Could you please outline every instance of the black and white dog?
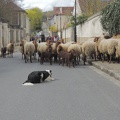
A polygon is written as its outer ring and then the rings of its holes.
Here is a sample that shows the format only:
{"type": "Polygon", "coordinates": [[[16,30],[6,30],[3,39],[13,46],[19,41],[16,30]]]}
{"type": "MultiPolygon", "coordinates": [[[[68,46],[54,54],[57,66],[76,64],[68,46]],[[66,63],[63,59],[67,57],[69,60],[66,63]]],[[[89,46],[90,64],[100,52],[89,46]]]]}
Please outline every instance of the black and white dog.
{"type": "Polygon", "coordinates": [[[27,81],[24,82],[23,85],[34,85],[36,83],[41,83],[45,81],[47,79],[54,80],[54,78],[52,78],[52,71],[50,70],[46,70],[44,71],[34,71],[29,74],[28,77],[27,81]]]}

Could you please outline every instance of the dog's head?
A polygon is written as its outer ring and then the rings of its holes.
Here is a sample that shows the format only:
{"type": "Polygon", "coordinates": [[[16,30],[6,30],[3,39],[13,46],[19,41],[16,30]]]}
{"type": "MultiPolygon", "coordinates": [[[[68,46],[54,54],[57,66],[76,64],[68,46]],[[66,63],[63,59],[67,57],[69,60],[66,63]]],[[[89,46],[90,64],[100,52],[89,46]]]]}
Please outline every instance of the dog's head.
{"type": "Polygon", "coordinates": [[[51,77],[52,75],[52,70],[44,70],[47,71],[50,75],[51,77]]]}

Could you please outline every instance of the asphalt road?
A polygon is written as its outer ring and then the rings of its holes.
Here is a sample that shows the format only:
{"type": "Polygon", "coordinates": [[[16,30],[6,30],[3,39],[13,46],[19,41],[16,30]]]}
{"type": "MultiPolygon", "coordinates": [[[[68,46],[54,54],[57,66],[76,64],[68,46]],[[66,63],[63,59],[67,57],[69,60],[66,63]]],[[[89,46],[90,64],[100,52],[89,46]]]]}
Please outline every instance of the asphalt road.
{"type": "Polygon", "coordinates": [[[18,51],[17,53],[15,53],[13,58],[0,58],[0,120],[120,120],[120,85],[119,81],[115,81],[114,78],[110,77],[93,67],[88,65],[84,66],[82,63],[75,68],[69,68],[65,66],[60,66],[57,64],[49,65],[49,63],[44,63],[44,65],[40,65],[35,59],[32,63],[24,63],[24,60],[21,59],[21,55],[18,51]],[[48,81],[44,83],[38,84],[31,86],[23,86],[22,83],[26,80],[29,73],[35,70],[45,70],[50,68],[53,72],[54,81],[48,81]]]}

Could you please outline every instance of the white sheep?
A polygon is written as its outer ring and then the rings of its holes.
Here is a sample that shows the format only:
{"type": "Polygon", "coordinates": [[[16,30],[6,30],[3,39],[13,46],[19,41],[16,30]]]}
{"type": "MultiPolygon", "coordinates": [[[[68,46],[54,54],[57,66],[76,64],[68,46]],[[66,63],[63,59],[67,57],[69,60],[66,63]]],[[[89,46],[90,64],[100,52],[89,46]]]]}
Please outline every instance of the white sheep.
{"type": "Polygon", "coordinates": [[[58,55],[57,50],[58,45],[62,43],[64,41],[58,40],[60,41],[56,41],[56,42],[51,44],[53,57],[54,58],[54,62],[55,62],[59,61],[57,59],[58,55]]]}
{"type": "Polygon", "coordinates": [[[35,59],[36,59],[36,55],[39,42],[38,44],[37,40],[35,40],[31,42],[33,43],[35,47],[34,58],[35,59]]]}
{"type": "Polygon", "coordinates": [[[25,63],[27,63],[28,59],[28,57],[30,57],[30,61],[32,64],[32,55],[33,55],[35,51],[35,47],[33,43],[31,42],[25,42],[24,47],[24,51],[25,63]]]}
{"type": "Polygon", "coordinates": [[[86,58],[86,57],[91,56],[89,57],[93,57],[94,54],[94,56],[96,61],[96,54],[95,49],[96,43],[94,41],[95,38],[91,38],[89,39],[85,42],[82,44],[82,55],[84,63],[85,66],[86,58]],[[92,40],[91,41],[91,39],[92,39],[92,40]]]}
{"type": "Polygon", "coordinates": [[[115,39],[111,38],[110,40],[109,38],[108,46],[107,46],[109,57],[110,55],[109,63],[111,63],[112,55],[115,55],[115,52],[118,45],[118,39],[115,39]]]}
{"type": "Polygon", "coordinates": [[[19,51],[20,51],[22,55],[22,59],[24,59],[24,50],[23,46],[19,46],[19,51]]]}
{"type": "Polygon", "coordinates": [[[73,50],[76,52],[75,60],[75,64],[77,64],[78,62],[79,65],[80,60],[80,56],[82,52],[82,46],[80,44],[76,43],[73,43],[68,47],[67,51],[70,52],[73,50]],[[77,62],[77,63],[76,63],[76,62],[77,62]]]}
{"type": "Polygon", "coordinates": [[[11,57],[13,57],[14,47],[14,42],[7,44],[7,46],[6,46],[8,54],[11,54],[11,57]]]}
{"type": "Polygon", "coordinates": [[[24,44],[28,41],[24,40],[21,40],[19,47],[19,50],[22,54],[22,60],[24,57],[24,44]]]}
{"type": "Polygon", "coordinates": [[[105,57],[106,53],[108,58],[109,56],[108,61],[111,63],[112,54],[113,56],[115,53],[116,47],[118,44],[118,40],[114,38],[107,39],[101,38],[99,38],[96,42],[96,54],[98,55],[99,52],[101,56],[100,55],[100,59],[102,56],[102,61],[104,62],[105,57]]]}
{"type": "Polygon", "coordinates": [[[38,61],[40,58],[42,53],[43,55],[44,51],[45,53],[46,51],[47,50],[50,45],[51,47],[51,44],[46,42],[40,42],[38,45],[37,49],[38,55],[38,61]]]}
{"type": "Polygon", "coordinates": [[[59,52],[63,50],[63,51],[67,51],[68,47],[73,43],[75,42],[68,42],[64,44],[64,43],[59,44],[57,48],[57,52],[59,55],[59,52]]]}

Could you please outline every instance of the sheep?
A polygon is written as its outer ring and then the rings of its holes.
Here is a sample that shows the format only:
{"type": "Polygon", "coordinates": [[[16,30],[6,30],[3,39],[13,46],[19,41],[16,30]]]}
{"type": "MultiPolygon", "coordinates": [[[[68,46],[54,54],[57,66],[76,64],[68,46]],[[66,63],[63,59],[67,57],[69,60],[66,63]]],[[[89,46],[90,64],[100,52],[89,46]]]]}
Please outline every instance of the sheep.
{"type": "Polygon", "coordinates": [[[65,51],[60,51],[58,55],[59,64],[60,66],[61,60],[62,58],[62,64],[64,67],[65,59],[65,51]]]}
{"type": "Polygon", "coordinates": [[[46,51],[48,47],[47,43],[45,42],[40,42],[38,45],[37,49],[38,55],[38,62],[40,58],[42,53],[45,52],[46,52],[46,51]]]}
{"type": "Polygon", "coordinates": [[[35,40],[31,42],[33,43],[35,47],[34,58],[35,59],[36,59],[36,55],[39,42],[38,44],[37,40],[35,40]]]}
{"type": "Polygon", "coordinates": [[[6,47],[2,47],[1,50],[1,57],[4,57],[2,58],[6,57],[6,53],[7,49],[6,47]]]}
{"type": "Polygon", "coordinates": [[[57,58],[58,54],[57,52],[57,48],[59,44],[63,43],[63,39],[57,41],[56,42],[51,44],[52,48],[52,52],[54,59],[54,63],[57,62],[57,58]]]}
{"type": "Polygon", "coordinates": [[[24,40],[21,40],[19,47],[19,50],[22,54],[22,59],[24,59],[24,44],[28,41],[24,40]]]}
{"type": "Polygon", "coordinates": [[[12,43],[7,44],[7,46],[6,46],[8,54],[11,54],[11,57],[13,57],[14,47],[14,42],[10,42],[12,43]]]}
{"type": "Polygon", "coordinates": [[[57,48],[57,52],[59,55],[59,52],[63,50],[63,51],[67,51],[68,47],[74,42],[68,42],[64,44],[64,43],[59,44],[57,48]]]}
{"type": "Polygon", "coordinates": [[[44,59],[49,60],[51,66],[52,64],[52,47],[50,45],[46,50],[46,51],[41,53],[41,58],[40,63],[43,64],[44,59]]]}
{"type": "Polygon", "coordinates": [[[109,59],[108,52],[108,46],[109,40],[107,39],[102,39],[98,47],[98,49],[101,54],[101,58],[103,63],[105,59],[105,55],[107,54],[107,59],[109,59]]]}
{"type": "Polygon", "coordinates": [[[63,67],[65,62],[68,67],[69,65],[69,69],[70,67],[71,62],[74,68],[75,67],[75,63],[74,58],[76,56],[76,52],[73,50],[69,51],[71,52],[64,51],[60,51],[58,55],[59,61],[59,66],[61,62],[61,58],[62,59],[62,63],[63,67]]]}
{"type": "Polygon", "coordinates": [[[73,43],[68,47],[67,51],[70,52],[72,50],[74,50],[76,52],[75,63],[76,65],[78,63],[79,65],[80,60],[80,56],[82,52],[82,46],[78,43],[73,43]],[[77,62],[76,64],[76,60],[78,60],[77,62]]]}
{"type": "Polygon", "coordinates": [[[31,42],[27,42],[26,40],[22,40],[20,44],[21,47],[23,51],[22,51],[24,54],[25,63],[29,62],[28,61],[28,57],[30,57],[30,61],[32,64],[32,55],[33,55],[35,51],[35,47],[33,43],[31,42]]]}
{"type": "Polygon", "coordinates": [[[30,61],[32,64],[32,55],[33,55],[35,51],[35,47],[33,43],[31,42],[25,42],[24,45],[24,53],[25,63],[29,62],[28,61],[28,57],[30,57],[30,61]]]}
{"type": "Polygon", "coordinates": [[[118,45],[118,40],[116,39],[111,38],[110,40],[109,38],[108,46],[107,46],[109,57],[110,55],[109,62],[110,63],[111,63],[112,55],[115,55],[115,52],[118,45]]]}
{"type": "Polygon", "coordinates": [[[95,59],[96,61],[96,56],[95,49],[96,43],[94,41],[95,38],[92,38],[92,41],[91,39],[87,41],[82,44],[82,58],[85,66],[86,58],[88,56],[92,56],[92,58],[94,54],[95,59]]]}
{"type": "Polygon", "coordinates": [[[106,53],[107,55],[107,56],[109,63],[111,63],[112,55],[116,54],[115,53],[116,47],[118,44],[118,40],[114,38],[105,39],[101,37],[102,38],[100,38],[94,41],[97,43],[96,46],[97,44],[96,49],[96,54],[100,53],[101,55],[100,59],[102,56],[102,62],[104,62],[105,56],[106,53]]]}
{"type": "Polygon", "coordinates": [[[37,59],[40,59],[42,53],[45,52],[46,52],[46,50],[50,47],[52,47],[52,54],[54,58],[54,62],[57,62],[57,47],[62,41],[63,43],[63,40],[59,40],[55,43],[52,43],[52,42],[48,40],[49,41],[39,43],[37,49],[38,54],[39,58],[37,59]]]}

